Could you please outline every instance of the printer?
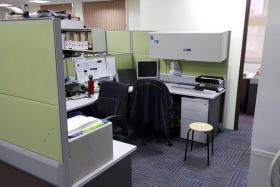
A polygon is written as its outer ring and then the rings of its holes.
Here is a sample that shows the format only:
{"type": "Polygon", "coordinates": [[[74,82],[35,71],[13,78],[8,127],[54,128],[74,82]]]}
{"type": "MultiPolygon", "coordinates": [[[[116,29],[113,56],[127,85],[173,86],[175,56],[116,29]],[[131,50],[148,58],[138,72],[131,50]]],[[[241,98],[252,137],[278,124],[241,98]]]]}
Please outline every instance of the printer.
{"type": "Polygon", "coordinates": [[[218,92],[220,92],[224,90],[224,81],[223,77],[207,76],[201,75],[197,77],[196,76],[195,80],[197,84],[195,85],[195,89],[198,90],[202,90],[207,89],[205,90],[210,90],[218,92]]]}

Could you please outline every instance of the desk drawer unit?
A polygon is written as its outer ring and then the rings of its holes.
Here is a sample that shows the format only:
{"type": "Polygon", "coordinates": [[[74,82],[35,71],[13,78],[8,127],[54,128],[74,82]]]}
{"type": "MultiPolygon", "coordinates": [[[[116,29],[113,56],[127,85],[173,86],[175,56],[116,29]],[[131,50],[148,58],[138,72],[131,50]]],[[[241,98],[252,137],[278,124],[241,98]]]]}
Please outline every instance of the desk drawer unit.
{"type": "MultiPolygon", "coordinates": [[[[189,129],[189,124],[193,123],[194,122],[204,122],[208,123],[209,104],[209,100],[204,99],[194,98],[182,97],[181,106],[181,138],[187,139],[187,133],[189,129]]],[[[194,135],[194,140],[198,142],[205,143],[206,143],[206,135],[203,133],[195,132],[194,135]]]]}

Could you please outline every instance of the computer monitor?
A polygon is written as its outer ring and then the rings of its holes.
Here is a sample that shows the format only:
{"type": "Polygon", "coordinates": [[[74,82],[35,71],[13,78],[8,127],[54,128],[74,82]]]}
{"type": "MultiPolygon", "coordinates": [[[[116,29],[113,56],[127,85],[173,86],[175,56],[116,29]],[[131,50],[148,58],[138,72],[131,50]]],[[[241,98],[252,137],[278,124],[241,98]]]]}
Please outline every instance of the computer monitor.
{"type": "Polygon", "coordinates": [[[158,78],[159,76],[159,61],[157,60],[149,60],[145,61],[137,61],[137,79],[149,78],[153,79],[154,78],[158,78]]]}
{"type": "Polygon", "coordinates": [[[137,80],[136,71],[135,69],[119,69],[118,71],[117,69],[118,78],[118,82],[128,83],[130,84],[131,82],[131,84],[135,81],[137,80]]]}

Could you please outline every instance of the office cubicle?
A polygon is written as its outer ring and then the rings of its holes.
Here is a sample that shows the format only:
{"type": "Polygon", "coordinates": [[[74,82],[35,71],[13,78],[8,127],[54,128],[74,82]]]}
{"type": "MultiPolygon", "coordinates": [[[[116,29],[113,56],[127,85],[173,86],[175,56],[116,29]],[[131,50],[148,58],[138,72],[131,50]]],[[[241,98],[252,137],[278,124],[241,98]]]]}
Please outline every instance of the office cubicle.
{"type": "Polygon", "coordinates": [[[80,180],[91,171],[105,162],[89,159],[89,156],[94,159],[93,154],[99,158],[112,159],[112,133],[111,122],[97,129],[93,132],[86,133],[79,137],[69,140],[68,137],[66,113],[66,106],[64,82],[64,67],[62,59],[62,49],[60,19],[29,19],[27,20],[8,20],[0,22],[0,54],[1,58],[0,65],[0,117],[1,121],[0,126],[0,161],[16,168],[31,176],[56,186],[71,186],[80,180]],[[97,143],[104,145],[104,140],[99,140],[101,134],[103,138],[108,137],[105,142],[106,151],[100,156],[97,143]],[[86,153],[76,154],[81,150],[85,150],[84,147],[90,147],[88,154],[86,153]],[[85,163],[90,160],[94,165],[85,163]]]}

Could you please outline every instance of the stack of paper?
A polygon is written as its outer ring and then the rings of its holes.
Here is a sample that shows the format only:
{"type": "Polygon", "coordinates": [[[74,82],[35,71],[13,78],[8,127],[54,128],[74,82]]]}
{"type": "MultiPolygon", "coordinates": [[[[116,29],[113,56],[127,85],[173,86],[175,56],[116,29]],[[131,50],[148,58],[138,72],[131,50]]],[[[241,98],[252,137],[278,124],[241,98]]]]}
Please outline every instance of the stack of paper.
{"type": "Polygon", "coordinates": [[[90,127],[95,124],[98,124],[102,121],[96,118],[92,117],[91,117],[80,115],[73,117],[68,119],[67,121],[68,127],[68,135],[70,136],[74,134],[80,132],[78,131],[83,131],[84,129],[88,129],[90,127]]]}

